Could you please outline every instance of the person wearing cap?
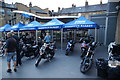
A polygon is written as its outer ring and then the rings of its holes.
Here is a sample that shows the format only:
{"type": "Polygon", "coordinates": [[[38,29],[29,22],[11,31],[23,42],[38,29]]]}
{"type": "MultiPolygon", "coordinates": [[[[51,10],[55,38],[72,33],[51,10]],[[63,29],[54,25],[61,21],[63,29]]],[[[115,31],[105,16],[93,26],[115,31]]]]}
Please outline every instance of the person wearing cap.
{"type": "Polygon", "coordinates": [[[17,71],[16,66],[16,51],[17,45],[16,47],[17,43],[16,40],[12,37],[12,33],[10,32],[8,32],[7,35],[6,45],[5,49],[5,53],[7,56],[7,62],[8,68],[7,72],[11,72],[12,71],[11,68],[11,63],[10,65],[11,61],[12,59],[14,63],[14,71],[16,72],[17,71]]]}

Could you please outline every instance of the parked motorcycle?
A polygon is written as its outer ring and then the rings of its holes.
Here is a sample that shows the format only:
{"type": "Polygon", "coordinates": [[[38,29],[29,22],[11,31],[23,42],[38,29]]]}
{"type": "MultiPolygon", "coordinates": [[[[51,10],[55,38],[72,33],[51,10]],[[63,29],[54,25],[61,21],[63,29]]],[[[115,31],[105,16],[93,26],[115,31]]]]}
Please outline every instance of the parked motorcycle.
{"type": "Polygon", "coordinates": [[[84,40],[83,43],[81,45],[81,58],[83,58],[86,54],[88,49],[88,45],[84,40]]]}
{"type": "Polygon", "coordinates": [[[108,60],[116,60],[120,61],[120,44],[116,44],[115,42],[111,42],[108,47],[108,54],[109,52],[108,60]]]}
{"type": "Polygon", "coordinates": [[[21,43],[20,46],[21,46],[20,50],[21,48],[20,56],[21,54],[21,58],[23,58],[23,56],[28,57],[34,56],[35,58],[39,53],[39,46],[37,45],[27,44],[21,43]]]}
{"type": "Polygon", "coordinates": [[[74,43],[71,39],[67,44],[66,53],[65,55],[67,55],[74,50],[75,41],[74,43]]]}
{"type": "Polygon", "coordinates": [[[47,43],[49,44],[45,43],[44,44],[41,48],[40,50],[40,54],[38,59],[35,64],[36,68],[41,60],[42,59],[47,59],[47,61],[49,61],[54,57],[55,53],[55,42],[51,43],[47,43]]]}
{"type": "Polygon", "coordinates": [[[4,49],[5,51],[6,42],[1,42],[0,53],[1,58],[3,55],[4,57],[4,51],[5,53],[4,49]]]}
{"type": "Polygon", "coordinates": [[[91,67],[93,62],[94,50],[96,48],[97,44],[96,42],[92,42],[92,44],[89,44],[89,49],[88,47],[87,53],[83,59],[80,66],[80,70],[82,73],[86,73],[91,67]]]}

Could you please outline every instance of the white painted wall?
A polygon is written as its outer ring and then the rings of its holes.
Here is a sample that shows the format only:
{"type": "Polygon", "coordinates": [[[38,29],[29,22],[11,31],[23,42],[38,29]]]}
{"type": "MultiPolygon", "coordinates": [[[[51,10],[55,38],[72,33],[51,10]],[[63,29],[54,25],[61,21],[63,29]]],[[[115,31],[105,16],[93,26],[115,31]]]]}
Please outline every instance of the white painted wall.
{"type": "Polygon", "coordinates": [[[120,0],[108,0],[108,2],[119,2],[120,0]]]}

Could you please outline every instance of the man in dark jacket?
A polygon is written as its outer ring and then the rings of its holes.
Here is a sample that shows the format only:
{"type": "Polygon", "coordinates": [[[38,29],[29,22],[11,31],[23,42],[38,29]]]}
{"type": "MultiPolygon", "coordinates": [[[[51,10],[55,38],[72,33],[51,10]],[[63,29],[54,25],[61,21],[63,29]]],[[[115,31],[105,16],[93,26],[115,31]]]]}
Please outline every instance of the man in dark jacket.
{"type": "Polygon", "coordinates": [[[16,66],[16,50],[17,46],[15,45],[17,45],[16,40],[12,37],[12,33],[10,32],[7,33],[7,38],[9,39],[6,40],[6,44],[5,53],[7,56],[7,60],[8,68],[7,72],[11,72],[12,71],[11,68],[11,64],[10,66],[11,58],[13,60],[14,64],[14,71],[16,72],[17,71],[16,66]]]}
{"type": "Polygon", "coordinates": [[[19,37],[14,34],[14,31],[11,31],[12,33],[13,38],[16,40],[17,46],[16,50],[17,56],[17,61],[16,66],[23,64],[21,62],[20,50],[19,47],[19,37]]]}

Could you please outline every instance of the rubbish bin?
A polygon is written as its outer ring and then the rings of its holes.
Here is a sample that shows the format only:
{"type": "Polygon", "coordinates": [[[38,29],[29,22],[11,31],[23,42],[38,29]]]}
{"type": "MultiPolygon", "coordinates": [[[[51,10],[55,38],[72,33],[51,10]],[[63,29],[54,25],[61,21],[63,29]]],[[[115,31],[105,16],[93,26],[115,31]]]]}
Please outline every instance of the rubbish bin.
{"type": "Polygon", "coordinates": [[[97,72],[97,76],[104,78],[107,78],[107,73],[108,75],[107,71],[108,65],[108,60],[106,60],[102,58],[98,59],[96,59],[96,64],[97,72]]]}
{"type": "Polygon", "coordinates": [[[120,80],[120,66],[116,66],[118,67],[108,67],[108,79],[110,80],[114,80],[112,79],[116,80],[120,80]]]}

